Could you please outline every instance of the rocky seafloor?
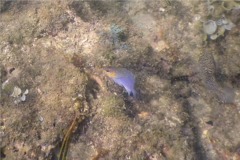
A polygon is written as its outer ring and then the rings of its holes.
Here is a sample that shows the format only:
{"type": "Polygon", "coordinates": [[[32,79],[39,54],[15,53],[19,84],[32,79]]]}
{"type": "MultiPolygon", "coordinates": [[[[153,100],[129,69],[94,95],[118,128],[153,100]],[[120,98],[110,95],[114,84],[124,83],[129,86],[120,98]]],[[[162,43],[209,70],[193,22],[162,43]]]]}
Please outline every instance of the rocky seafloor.
{"type": "Polygon", "coordinates": [[[240,160],[240,155],[240,2],[236,0],[221,1],[209,0],[191,0],[187,1],[175,0],[140,0],[110,1],[106,0],[90,1],[16,1],[0,1],[0,78],[1,82],[0,97],[0,159],[7,160],[55,160],[59,159],[80,160],[218,160],[240,160]],[[108,66],[126,68],[135,74],[137,98],[129,97],[124,89],[116,84],[103,73],[102,68],[108,66]]]}

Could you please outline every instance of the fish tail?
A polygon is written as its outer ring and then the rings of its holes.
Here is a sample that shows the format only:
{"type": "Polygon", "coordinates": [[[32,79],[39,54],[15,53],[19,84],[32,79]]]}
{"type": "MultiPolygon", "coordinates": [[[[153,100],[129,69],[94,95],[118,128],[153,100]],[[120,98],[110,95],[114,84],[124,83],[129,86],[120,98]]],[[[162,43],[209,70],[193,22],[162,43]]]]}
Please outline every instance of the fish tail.
{"type": "Polygon", "coordinates": [[[137,98],[137,94],[135,90],[132,90],[132,94],[134,98],[137,98]]]}
{"type": "Polygon", "coordinates": [[[135,89],[133,89],[125,88],[129,96],[131,96],[135,98],[137,98],[137,94],[135,89]]]}

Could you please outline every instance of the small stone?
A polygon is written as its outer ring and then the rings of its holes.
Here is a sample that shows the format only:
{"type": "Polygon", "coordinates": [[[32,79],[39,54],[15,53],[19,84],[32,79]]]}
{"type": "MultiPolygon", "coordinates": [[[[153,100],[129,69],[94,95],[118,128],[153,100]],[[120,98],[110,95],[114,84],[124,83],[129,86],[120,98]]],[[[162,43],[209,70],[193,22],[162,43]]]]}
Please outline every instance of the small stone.
{"type": "Polygon", "coordinates": [[[16,98],[17,97],[22,93],[21,89],[19,87],[15,86],[12,94],[11,95],[11,96],[16,98]]]}
{"type": "Polygon", "coordinates": [[[44,118],[41,116],[40,115],[39,119],[42,123],[43,122],[44,118]]]}
{"type": "Polygon", "coordinates": [[[218,30],[218,34],[219,36],[223,36],[225,32],[225,28],[222,26],[220,26],[218,30]]]}
{"type": "Polygon", "coordinates": [[[203,23],[203,29],[206,34],[210,35],[216,32],[217,28],[217,26],[216,22],[212,20],[209,20],[203,23]]]}
{"type": "Polygon", "coordinates": [[[218,34],[214,34],[210,36],[210,39],[214,40],[218,38],[218,34]]]}
{"type": "Polygon", "coordinates": [[[29,90],[27,88],[23,94],[25,95],[29,93],[29,90]]]}
{"type": "Polygon", "coordinates": [[[2,83],[2,89],[5,89],[5,86],[9,83],[9,79],[8,79],[2,83]]]}
{"type": "Polygon", "coordinates": [[[226,30],[230,30],[237,25],[233,24],[235,23],[230,22],[226,24],[225,23],[224,27],[226,30]]]}
{"type": "Polygon", "coordinates": [[[15,102],[13,103],[17,104],[21,102],[21,100],[19,99],[17,99],[13,101],[15,102]]]}
{"type": "Polygon", "coordinates": [[[163,8],[159,8],[160,13],[161,12],[165,12],[165,9],[163,8]]]}
{"type": "Polygon", "coordinates": [[[20,98],[21,101],[25,101],[26,99],[26,95],[24,93],[20,98]]]}
{"type": "Polygon", "coordinates": [[[139,118],[146,119],[148,118],[150,114],[148,113],[150,112],[143,112],[145,111],[141,112],[138,114],[139,118]]]}
{"type": "Polygon", "coordinates": [[[203,136],[205,139],[208,135],[208,130],[204,130],[202,136],[203,134],[203,136]]]}

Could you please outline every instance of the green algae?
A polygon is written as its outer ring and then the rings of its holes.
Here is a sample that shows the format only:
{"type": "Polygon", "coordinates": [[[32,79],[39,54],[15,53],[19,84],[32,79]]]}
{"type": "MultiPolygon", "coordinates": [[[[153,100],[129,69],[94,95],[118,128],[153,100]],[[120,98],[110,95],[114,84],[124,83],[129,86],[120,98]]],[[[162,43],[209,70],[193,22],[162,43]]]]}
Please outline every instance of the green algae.
{"type": "Polygon", "coordinates": [[[121,97],[118,97],[114,95],[112,95],[107,97],[102,100],[102,114],[107,117],[120,118],[126,117],[125,112],[124,112],[126,105],[125,107],[125,103],[121,97]]]}

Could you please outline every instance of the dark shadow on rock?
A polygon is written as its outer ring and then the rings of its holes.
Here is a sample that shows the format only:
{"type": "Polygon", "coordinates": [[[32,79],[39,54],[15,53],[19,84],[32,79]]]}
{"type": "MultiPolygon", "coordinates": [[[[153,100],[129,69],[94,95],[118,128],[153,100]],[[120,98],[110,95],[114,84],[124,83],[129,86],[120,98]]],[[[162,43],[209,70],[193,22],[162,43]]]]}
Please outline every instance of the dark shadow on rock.
{"type": "Polygon", "coordinates": [[[99,92],[100,88],[97,82],[93,79],[89,77],[88,82],[86,86],[86,92],[85,94],[87,95],[85,95],[87,103],[91,103],[91,97],[95,99],[97,98],[97,93],[99,92]]]}
{"type": "Polygon", "coordinates": [[[195,155],[195,159],[198,160],[206,160],[208,159],[207,154],[201,139],[201,128],[200,128],[198,123],[198,119],[195,115],[193,106],[189,103],[188,98],[194,96],[192,92],[192,88],[188,85],[189,81],[188,76],[183,75],[185,76],[173,77],[172,82],[176,85],[173,85],[172,90],[173,94],[174,92],[174,97],[178,102],[182,104],[182,114],[181,118],[183,122],[180,134],[187,139],[189,149],[193,151],[195,155]]]}
{"type": "Polygon", "coordinates": [[[0,13],[2,13],[10,9],[11,5],[13,1],[6,1],[2,0],[1,2],[0,0],[0,13]]]}
{"type": "Polygon", "coordinates": [[[70,5],[71,9],[72,7],[75,12],[76,12],[77,16],[81,17],[81,18],[84,22],[88,22],[91,18],[91,14],[88,12],[90,12],[89,9],[88,9],[85,7],[83,7],[87,4],[84,2],[73,1],[72,5],[71,3],[70,5]]]}
{"type": "Polygon", "coordinates": [[[1,147],[0,150],[0,159],[4,159],[6,156],[5,151],[5,147],[1,147]]]}
{"type": "Polygon", "coordinates": [[[191,129],[190,132],[193,132],[188,136],[193,136],[188,139],[189,140],[189,144],[192,145],[194,152],[195,152],[196,160],[207,160],[208,158],[205,150],[202,143],[201,138],[201,133],[200,129],[198,125],[198,123],[194,115],[192,107],[187,100],[184,100],[182,105],[183,109],[184,112],[187,113],[188,117],[185,121],[185,125],[183,125],[183,130],[185,130],[184,126],[188,126],[189,125],[191,129]]]}
{"type": "Polygon", "coordinates": [[[237,74],[231,77],[231,82],[234,87],[239,88],[240,88],[240,73],[237,74]]]}
{"type": "Polygon", "coordinates": [[[107,13],[108,9],[107,4],[109,3],[102,1],[89,1],[90,8],[93,10],[95,10],[99,12],[104,15],[105,14],[107,13]]]}
{"type": "Polygon", "coordinates": [[[94,19],[95,16],[100,16],[100,17],[106,14],[107,14],[108,10],[109,10],[107,2],[99,1],[84,1],[86,2],[80,1],[73,1],[69,6],[76,12],[77,16],[79,16],[84,22],[88,22],[94,19]]]}
{"type": "Polygon", "coordinates": [[[138,110],[134,104],[134,103],[131,99],[131,98],[130,96],[129,98],[127,94],[125,99],[126,100],[124,100],[127,107],[126,108],[124,111],[125,114],[130,118],[135,118],[138,112],[138,110]]]}
{"type": "Polygon", "coordinates": [[[19,11],[23,9],[26,5],[27,3],[28,5],[29,1],[23,1],[19,0],[21,1],[7,0],[1,0],[0,3],[0,14],[8,11],[12,9],[13,7],[15,11],[19,11]]]}

